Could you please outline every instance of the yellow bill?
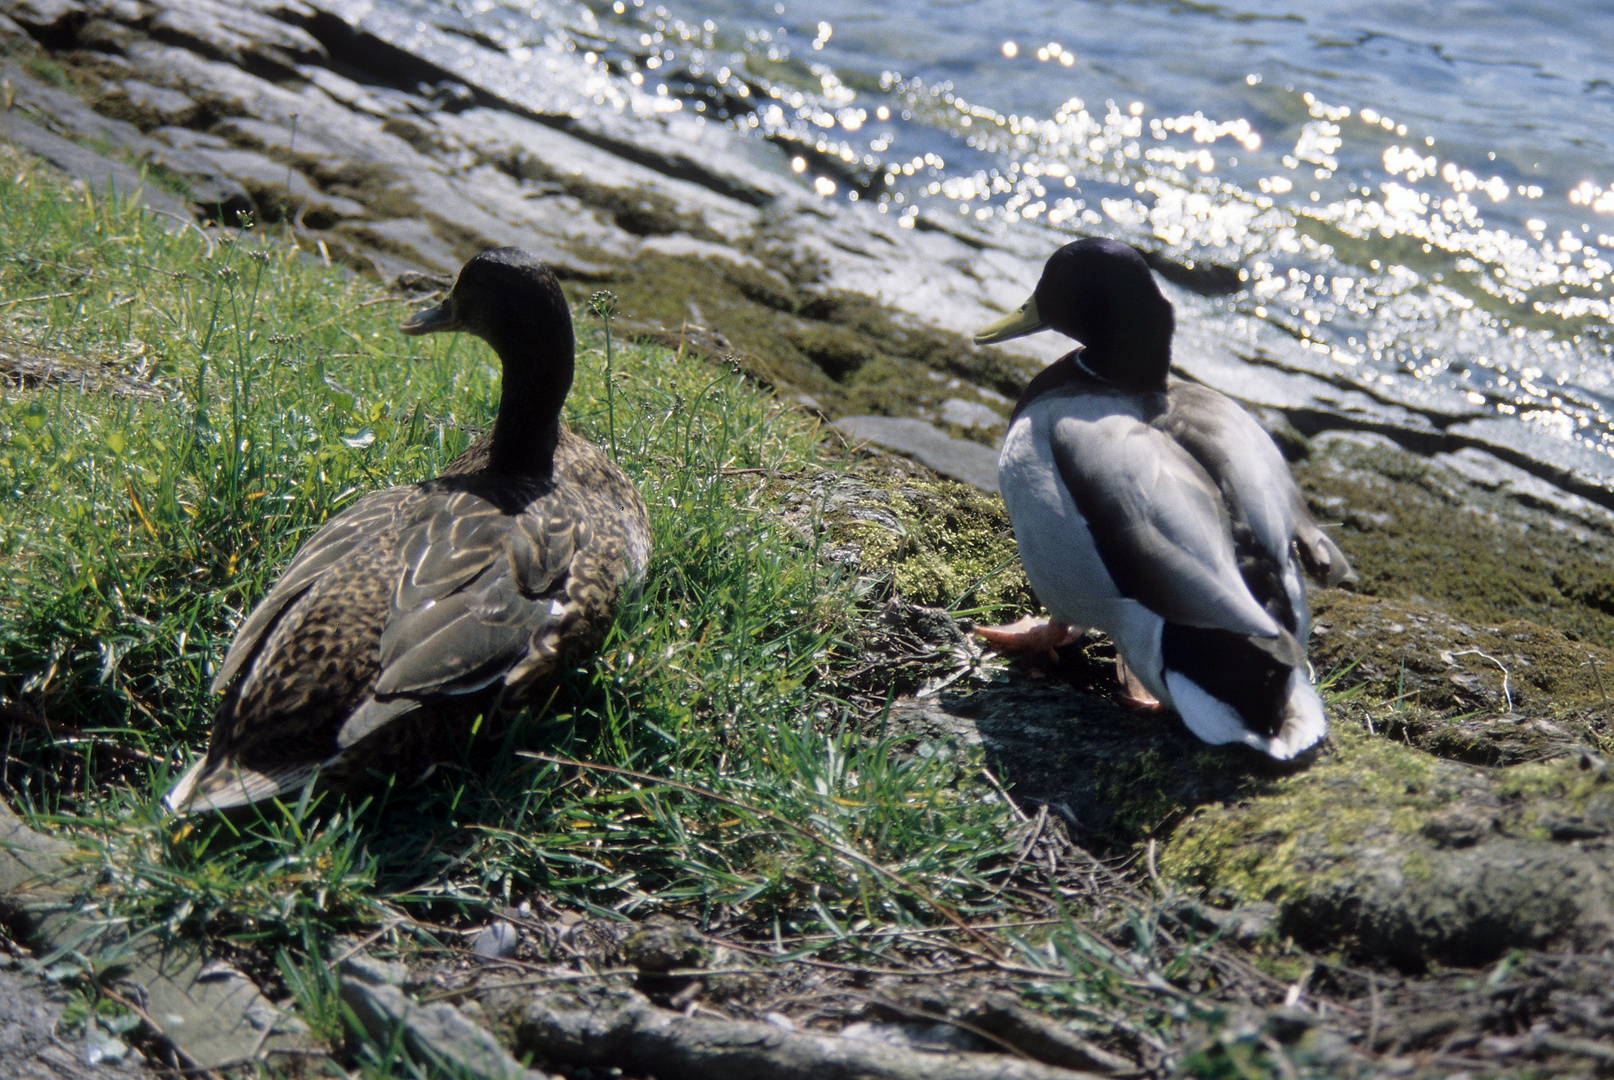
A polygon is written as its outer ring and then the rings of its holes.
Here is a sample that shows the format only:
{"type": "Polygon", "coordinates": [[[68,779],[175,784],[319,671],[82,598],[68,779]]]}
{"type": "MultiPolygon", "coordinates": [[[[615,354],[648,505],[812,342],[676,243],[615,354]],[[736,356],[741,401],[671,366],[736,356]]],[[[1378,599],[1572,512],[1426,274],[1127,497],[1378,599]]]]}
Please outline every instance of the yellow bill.
{"type": "Polygon", "coordinates": [[[1026,301],[1018,310],[976,332],[972,340],[979,345],[992,344],[1027,335],[1043,329],[1045,325],[1038,313],[1035,296],[1026,301]]]}

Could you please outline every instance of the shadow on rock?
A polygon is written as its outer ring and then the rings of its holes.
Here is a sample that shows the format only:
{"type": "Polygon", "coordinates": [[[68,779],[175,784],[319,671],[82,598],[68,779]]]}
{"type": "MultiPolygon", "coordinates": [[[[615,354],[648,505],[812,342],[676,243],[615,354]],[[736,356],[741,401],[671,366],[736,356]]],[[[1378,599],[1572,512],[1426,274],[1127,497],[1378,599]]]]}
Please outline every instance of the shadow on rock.
{"type": "Polygon", "coordinates": [[[901,703],[892,709],[892,728],[920,737],[950,739],[982,747],[993,770],[1020,801],[1044,804],[1064,818],[1084,844],[1119,851],[1169,828],[1199,807],[1238,797],[1290,769],[1241,748],[1207,746],[1188,733],[1174,713],[1133,713],[1114,702],[1051,679],[1011,683],[966,694],[949,694],[901,703]]]}
{"type": "MultiPolygon", "coordinates": [[[[1387,667],[1396,635],[1354,634],[1348,652],[1363,658],[1359,688],[1334,692],[1332,737],[1321,751],[1294,765],[1278,765],[1244,748],[1201,745],[1174,716],[1131,713],[1111,701],[1051,680],[1022,680],[977,691],[902,702],[892,712],[892,725],[912,736],[980,745],[1003,783],[1021,800],[1047,804],[1070,823],[1079,842],[1105,853],[1123,854],[1152,839],[1161,878],[1221,907],[1275,904],[1279,930],[1302,946],[1417,971],[1436,961],[1470,966],[1489,963],[1513,949],[1599,950],[1614,942],[1614,781],[1600,753],[1601,713],[1576,704],[1575,695],[1525,694],[1527,712],[1449,717],[1396,699],[1366,704],[1367,666],[1387,667]]],[[[1438,656],[1480,633],[1487,655],[1504,639],[1540,655],[1561,636],[1519,622],[1504,635],[1429,615],[1426,609],[1375,602],[1372,618],[1426,617],[1419,629],[1437,658],[1428,683],[1463,693],[1438,656]]],[[[1338,610],[1338,627],[1362,625],[1367,613],[1338,610]]],[[[1597,704],[1594,676],[1584,673],[1597,704]]]]}

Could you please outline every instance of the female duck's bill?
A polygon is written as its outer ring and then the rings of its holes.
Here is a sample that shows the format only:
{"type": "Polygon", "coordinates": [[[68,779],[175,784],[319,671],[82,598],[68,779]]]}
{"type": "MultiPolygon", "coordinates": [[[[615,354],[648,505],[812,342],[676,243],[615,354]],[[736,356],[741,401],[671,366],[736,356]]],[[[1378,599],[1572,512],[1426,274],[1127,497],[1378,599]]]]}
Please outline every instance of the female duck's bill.
{"type": "Polygon", "coordinates": [[[1043,329],[1056,329],[1082,345],[1035,377],[1016,405],[1000,458],[999,481],[1028,578],[1056,625],[1044,628],[982,628],[982,636],[1004,647],[1045,647],[1069,636],[1069,627],[1102,629],[1116,643],[1120,673],[1134,703],[1174,706],[1194,734],[1211,743],[1241,742],[1284,760],[1315,746],[1327,732],[1323,706],[1309,680],[1304,648],[1310,622],[1301,568],[1331,586],[1353,577],[1345,557],[1313,521],[1277,447],[1247,412],[1218,392],[1169,377],[1175,314],[1140,255],[1127,244],[1088,238],[1063,247],[1050,258],[1033,295],[1020,309],[977,333],[977,343],[999,342],[1043,329]]]}

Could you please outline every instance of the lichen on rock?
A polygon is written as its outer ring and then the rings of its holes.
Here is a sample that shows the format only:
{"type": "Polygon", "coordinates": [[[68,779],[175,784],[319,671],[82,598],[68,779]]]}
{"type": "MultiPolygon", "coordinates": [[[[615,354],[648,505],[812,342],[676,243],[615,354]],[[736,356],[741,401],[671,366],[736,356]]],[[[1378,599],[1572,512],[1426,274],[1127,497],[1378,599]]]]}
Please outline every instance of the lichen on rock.
{"type": "Polygon", "coordinates": [[[1035,610],[1038,605],[1020,566],[1012,530],[1000,499],[969,485],[938,477],[900,458],[874,454],[851,473],[818,473],[784,495],[788,518],[801,527],[819,528],[826,557],[905,601],[925,606],[990,615],[1035,610]]]}

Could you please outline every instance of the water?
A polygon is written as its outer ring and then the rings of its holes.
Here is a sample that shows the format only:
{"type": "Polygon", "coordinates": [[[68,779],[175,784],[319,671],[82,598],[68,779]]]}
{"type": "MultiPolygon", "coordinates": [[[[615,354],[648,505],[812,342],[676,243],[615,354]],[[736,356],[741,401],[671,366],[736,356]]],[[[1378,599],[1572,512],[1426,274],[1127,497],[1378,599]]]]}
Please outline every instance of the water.
{"type": "Polygon", "coordinates": [[[1302,342],[1317,374],[1427,412],[1440,424],[1505,420],[1543,453],[1607,483],[1614,477],[1614,349],[1608,324],[1614,277],[1614,19],[1596,3],[1196,3],[1189,0],[887,0],[879,9],[849,0],[388,0],[521,54],[546,49],[583,54],[599,77],[583,92],[633,110],[682,108],[773,141],[825,198],[873,202],[884,214],[950,214],[982,228],[1048,230],[1049,250],[1064,234],[1108,233],[1187,261],[1237,268],[1228,293],[1209,301],[1209,316],[1258,320],[1302,342]]]}

